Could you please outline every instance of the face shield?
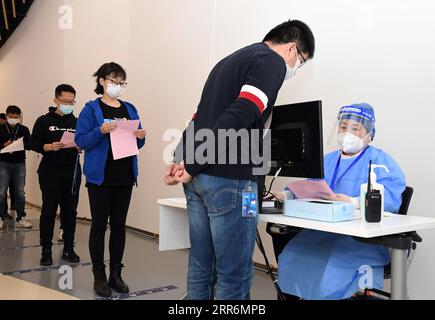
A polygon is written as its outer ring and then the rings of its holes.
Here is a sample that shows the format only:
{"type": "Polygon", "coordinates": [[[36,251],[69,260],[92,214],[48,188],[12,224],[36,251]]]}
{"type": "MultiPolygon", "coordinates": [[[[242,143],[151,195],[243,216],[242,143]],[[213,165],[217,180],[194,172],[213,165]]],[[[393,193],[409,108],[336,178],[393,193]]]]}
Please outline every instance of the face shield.
{"type": "Polygon", "coordinates": [[[345,153],[357,153],[370,143],[374,136],[375,132],[375,119],[373,109],[371,108],[355,105],[341,108],[341,109],[332,129],[331,130],[327,140],[328,145],[337,147],[345,153]]]}

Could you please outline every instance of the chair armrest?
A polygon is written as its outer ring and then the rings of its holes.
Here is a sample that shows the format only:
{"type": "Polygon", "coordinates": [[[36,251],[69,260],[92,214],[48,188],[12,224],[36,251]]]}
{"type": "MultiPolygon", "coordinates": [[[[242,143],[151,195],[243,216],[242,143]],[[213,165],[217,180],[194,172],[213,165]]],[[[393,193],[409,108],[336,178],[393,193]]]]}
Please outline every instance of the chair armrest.
{"type": "Polygon", "coordinates": [[[419,234],[415,231],[411,233],[412,237],[412,241],[419,243],[420,243],[424,240],[418,235],[419,234]]]}
{"type": "Polygon", "coordinates": [[[275,235],[285,235],[294,233],[302,230],[301,228],[294,227],[286,225],[279,224],[273,223],[268,223],[266,228],[266,232],[270,235],[272,236],[275,235]]]}

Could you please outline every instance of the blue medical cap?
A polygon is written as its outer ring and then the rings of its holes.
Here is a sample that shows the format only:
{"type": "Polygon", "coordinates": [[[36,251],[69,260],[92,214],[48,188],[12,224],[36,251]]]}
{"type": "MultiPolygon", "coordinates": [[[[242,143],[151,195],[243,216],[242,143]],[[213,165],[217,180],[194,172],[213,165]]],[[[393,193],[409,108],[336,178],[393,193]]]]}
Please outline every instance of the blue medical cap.
{"type": "Polygon", "coordinates": [[[360,104],[354,104],[347,106],[341,108],[338,116],[340,120],[349,119],[356,121],[364,126],[369,133],[372,133],[372,137],[374,137],[376,132],[375,123],[376,121],[373,107],[365,102],[360,104]]]}

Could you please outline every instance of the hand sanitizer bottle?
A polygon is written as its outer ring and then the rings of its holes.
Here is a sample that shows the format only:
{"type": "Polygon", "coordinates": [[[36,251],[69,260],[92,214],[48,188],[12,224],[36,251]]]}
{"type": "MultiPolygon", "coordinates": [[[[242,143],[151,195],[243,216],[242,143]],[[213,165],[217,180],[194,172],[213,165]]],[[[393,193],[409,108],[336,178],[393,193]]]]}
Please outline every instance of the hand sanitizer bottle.
{"type": "MultiPolygon", "coordinates": [[[[381,212],[381,217],[383,216],[384,212],[384,186],[380,184],[377,183],[377,176],[374,170],[376,168],[381,168],[385,169],[388,173],[390,172],[388,168],[384,165],[376,165],[372,164],[371,168],[370,177],[373,191],[374,190],[379,190],[381,194],[382,199],[381,212]]],[[[360,201],[361,219],[364,219],[365,215],[365,202],[367,191],[368,184],[366,183],[361,185],[360,194],[360,201]]]]}

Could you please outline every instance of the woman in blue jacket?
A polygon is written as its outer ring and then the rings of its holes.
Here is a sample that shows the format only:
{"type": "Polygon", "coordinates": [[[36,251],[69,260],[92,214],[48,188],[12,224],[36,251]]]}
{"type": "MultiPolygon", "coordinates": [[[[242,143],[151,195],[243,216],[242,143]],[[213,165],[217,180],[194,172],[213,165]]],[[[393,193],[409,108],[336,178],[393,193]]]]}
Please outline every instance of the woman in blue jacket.
{"type": "MultiPolygon", "coordinates": [[[[138,161],[137,156],[114,160],[111,146],[110,133],[116,129],[116,121],[138,120],[139,116],[137,110],[132,104],[118,99],[122,93],[122,89],[126,87],[126,71],[119,65],[112,62],[103,65],[95,74],[97,85],[95,92],[103,96],[86,104],[79,117],[76,132],[76,144],[85,151],[84,173],[86,177],[92,220],[89,242],[89,248],[93,266],[94,282],[94,290],[98,296],[111,297],[111,288],[121,293],[129,293],[129,288],[121,277],[122,261],[125,245],[125,225],[131,197],[133,185],[137,183],[138,169],[138,161]],[[104,245],[106,226],[110,217],[110,241],[109,245],[110,259],[110,276],[108,281],[105,273],[104,256],[104,245]]],[[[145,143],[146,132],[140,128],[136,133],[138,148],[142,148],[145,143]]]]}

